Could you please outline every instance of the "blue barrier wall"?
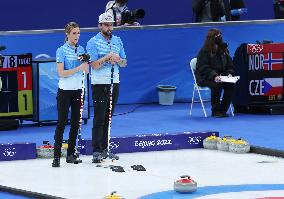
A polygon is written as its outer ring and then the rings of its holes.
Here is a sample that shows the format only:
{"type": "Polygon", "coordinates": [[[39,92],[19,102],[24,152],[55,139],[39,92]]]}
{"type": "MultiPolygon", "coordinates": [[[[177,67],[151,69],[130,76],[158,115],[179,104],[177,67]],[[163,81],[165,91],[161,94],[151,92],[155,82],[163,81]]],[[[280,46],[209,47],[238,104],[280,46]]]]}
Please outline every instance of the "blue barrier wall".
{"type": "MultiPolygon", "coordinates": [[[[157,102],[158,98],[156,86],[160,84],[167,84],[177,86],[176,101],[189,101],[192,95],[193,81],[188,65],[190,59],[196,56],[203,43],[208,29],[215,27],[220,28],[223,33],[224,40],[228,42],[231,54],[233,55],[237,47],[242,43],[255,43],[256,40],[272,40],[275,42],[283,42],[284,26],[284,22],[280,21],[272,21],[268,22],[261,22],[223,23],[196,25],[198,24],[192,24],[172,26],[149,26],[137,28],[127,28],[129,29],[117,28],[113,34],[120,36],[124,43],[128,59],[128,67],[121,70],[121,93],[119,103],[136,103],[157,102]]],[[[1,42],[9,48],[3,52],[6,54],[15,54],[31,52],[34,56],[43,53],[51,56],[55,56],[56,48],[63,43],[64,35],[63,31],[54,31],[56,32],[45,33],[0,35],[1,42]]],[[[80,44],[85,46],[87,42],[98,30],[83,30],[81,34],[80,44]]]]}
{"type": "Polygon", "coordinates": [[[269,19],[274,19],[273,0],[256,0],[258,1],[252,0],[245,0],[246,7],[248,8],[248,12],[247,14],[242,16],[242,19],[245,20],[250,20],[269,19]]]}
{"type": "MultiPolygon", "coordinates": [[[[48,29],[62,29],[68,21],[75,21],[79,23],[81,27],[96,27],[97,25],[98,17],[100,13],[104,12],[105,6],[108,0],[103,0],[91,1],[87,0],[75,1],[77,0],[61,1],[51,0],[42,2],[34,0],[25,1],[11,0],[3,0],[1,3],[1,21],[0,30],[25,30],[48,29]]],[[[191,0],[177,0],[173,2],[166,2],[162,0],[142,0],[140,1],[130,0],[128,4],[130,9],[144,8],[146,12],[146,16],[141,22],[146,25],[157,24],[165,24],[188,23],[192,23],[192,15],[191,0]]],[[[249,10],[248,14],[243,16],[242,19],[246,20],[265,19],[272,19],[274,15],[273,12],[273,0],[244,0],[249,10]]]]}

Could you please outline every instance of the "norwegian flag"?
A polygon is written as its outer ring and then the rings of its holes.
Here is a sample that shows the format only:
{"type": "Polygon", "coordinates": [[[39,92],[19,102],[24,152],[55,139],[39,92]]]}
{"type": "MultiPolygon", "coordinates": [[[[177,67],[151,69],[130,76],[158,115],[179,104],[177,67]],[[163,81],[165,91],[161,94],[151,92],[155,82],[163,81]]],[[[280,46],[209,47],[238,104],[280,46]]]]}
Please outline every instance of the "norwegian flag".
{"type": "Polygon", "coordinates": [[[283,53],[266,53],[265,55],[264,53],[264,58],[263,62],[264,70],[268,71],[279,70],[283,70],[283,53]]]}

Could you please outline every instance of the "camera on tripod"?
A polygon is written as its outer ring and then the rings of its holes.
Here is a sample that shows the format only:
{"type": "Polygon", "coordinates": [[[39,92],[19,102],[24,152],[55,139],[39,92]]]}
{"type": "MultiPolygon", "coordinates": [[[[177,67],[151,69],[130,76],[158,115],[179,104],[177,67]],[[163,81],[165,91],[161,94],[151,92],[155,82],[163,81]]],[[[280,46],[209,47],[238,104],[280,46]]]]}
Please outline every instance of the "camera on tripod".
{"type": "Polygon", "coordinates": [[[121,23],[122,25],[127,23],[128,24],[134,24],[132,23],[137,22],[138,19],[140,19],[144,18],[145,14],[145,11],[142,9],[138,9],[134,10],[124,10],[126,11],[122,12],[121,17],[121,23]]]}

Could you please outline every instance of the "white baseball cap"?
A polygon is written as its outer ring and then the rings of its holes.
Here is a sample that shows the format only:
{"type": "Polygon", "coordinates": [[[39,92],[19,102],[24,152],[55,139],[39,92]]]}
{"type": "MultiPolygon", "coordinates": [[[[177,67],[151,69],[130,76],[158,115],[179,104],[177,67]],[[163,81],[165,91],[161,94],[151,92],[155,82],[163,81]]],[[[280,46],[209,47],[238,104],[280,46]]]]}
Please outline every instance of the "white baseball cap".
{"type": "Polygon", "coordinates": [[[114,23],[115,22],[113,18],[113,15],[109,13],[104,13],[100,15],[99,18],[99,23],[114,23]]]}

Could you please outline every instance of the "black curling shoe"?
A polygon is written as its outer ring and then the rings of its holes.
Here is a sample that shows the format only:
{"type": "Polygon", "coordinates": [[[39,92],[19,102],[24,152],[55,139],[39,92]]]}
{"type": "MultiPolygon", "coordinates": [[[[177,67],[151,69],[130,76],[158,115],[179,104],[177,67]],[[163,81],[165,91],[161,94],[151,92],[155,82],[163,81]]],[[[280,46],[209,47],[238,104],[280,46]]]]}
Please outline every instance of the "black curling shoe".
{"type": "Polygon", "coordinates": [[[60,167],[60,158],[59,157],[55,157],[52,163],[52,167],[60,167]]]}
{"type": "Polygon", "coordinates": [[[66,157],[66,162],[69,163],[74,163],[75,164],[82,163],[82,159],[81,161],[76,155],[72,154],[72,155],[66,157]]]}

